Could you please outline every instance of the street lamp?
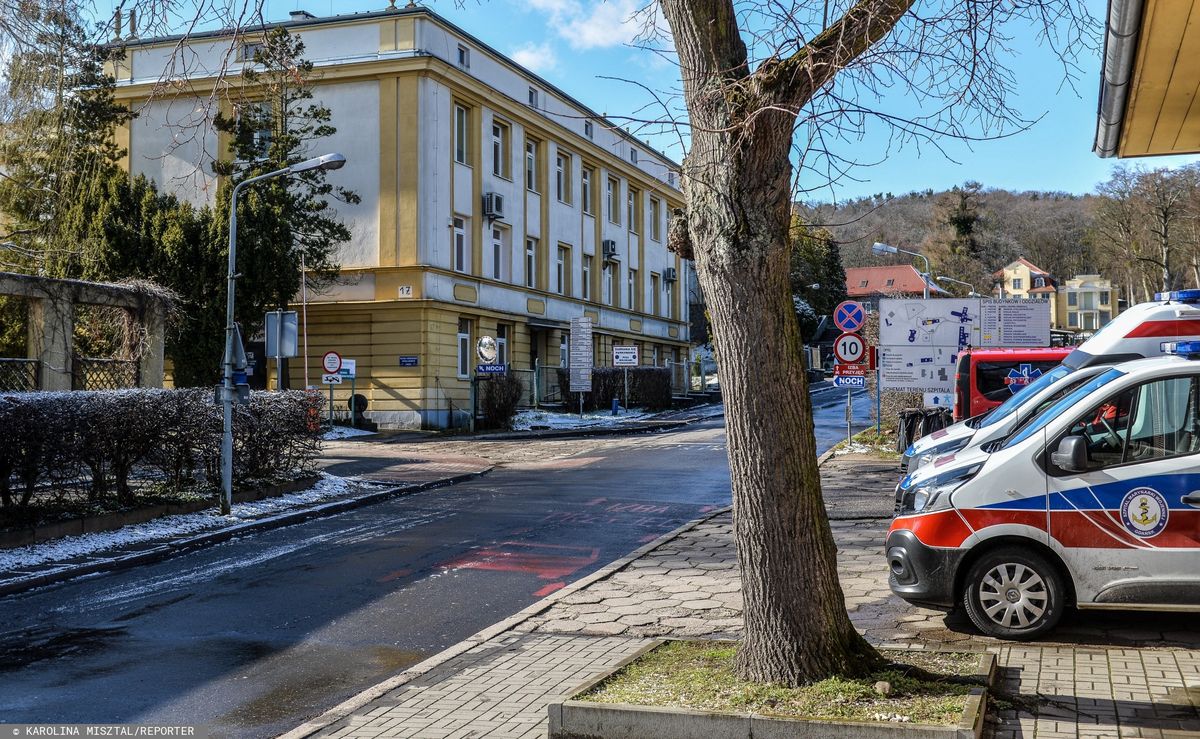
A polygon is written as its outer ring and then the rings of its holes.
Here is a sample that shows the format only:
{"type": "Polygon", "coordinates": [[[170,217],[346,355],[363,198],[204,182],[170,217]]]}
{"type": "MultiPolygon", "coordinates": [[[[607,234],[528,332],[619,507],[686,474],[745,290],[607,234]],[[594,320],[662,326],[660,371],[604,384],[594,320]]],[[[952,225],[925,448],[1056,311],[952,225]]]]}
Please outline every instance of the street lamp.
{"type": "Polygon", "coordinates": [[[900,253],[921,258],[924,262],[925,266],[925,270],[921,275],[923,283],[923,298],[929,299],[929,279],[931,274],[931,270],[929,261],[925,255],[915,252],[910,251],[879,242],[875,242],[872,247],[872,252],[876,255],[880,256],[893,255],[900,253]]]}
{"type": "Polygon", "coordinates": [[[936,279],[943,282],[948,282],[963,285],[969,288],[969,292],[968,297],[978,298],[982,298],[983,296],[975,291],[973,284],[947,276],[938,276],[936,279]]]}
{"type": "Polygon", "coordinates": [[[230,514],[232,498],[233,444],[232,422],[233,418],[233,404],[236,393],[234,382],[234,366],[235,344],[238,340],[234,316],[236,278],[237,214],[237,198],[242,189],[252,184],[265,180],[317,169],[334,170],[342,168],[347,159],[340,153],[329,153],[291,166],[244,180],[234,186],[231,196],[227,284],[226,339],[223,360],[223,382],[222,393],[223,419],[223,433],[221,450],[222,486],[221,512],[224,516],[230,514]]]}

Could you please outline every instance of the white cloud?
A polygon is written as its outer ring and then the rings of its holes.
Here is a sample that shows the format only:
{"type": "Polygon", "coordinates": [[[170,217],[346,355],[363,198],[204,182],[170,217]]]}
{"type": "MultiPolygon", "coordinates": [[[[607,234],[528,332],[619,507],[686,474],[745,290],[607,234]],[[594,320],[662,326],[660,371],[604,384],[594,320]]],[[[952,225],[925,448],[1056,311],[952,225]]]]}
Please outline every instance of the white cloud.
{"type": "Polygon", "coordinates": [[[583,4],[577,0],[526,0],[525,6],[529,9],[545,14],[549,25],[574,48],[578,50],[621,46],[633,42],[641,31],[646,18],[639,10],[645,7],[645,0],[605,0],[583,4]]]}
{"type": "Polygon", "coordinates": [[[558,59],[551,45],[547,41],[540,44],[529,42],[514,50],[511,54],[511,58],[517,63],[536,73],[542,74],[553,70],[558,65],[558,59]]]}

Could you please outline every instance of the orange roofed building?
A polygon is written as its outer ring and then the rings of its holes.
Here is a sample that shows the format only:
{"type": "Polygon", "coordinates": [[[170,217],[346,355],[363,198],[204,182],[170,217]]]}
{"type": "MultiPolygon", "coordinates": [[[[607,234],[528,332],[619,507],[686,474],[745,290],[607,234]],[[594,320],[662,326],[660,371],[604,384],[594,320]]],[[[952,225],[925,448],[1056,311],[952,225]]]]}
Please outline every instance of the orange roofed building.
{"type": "MultiPolygon", "coordinates": [[[[911,265],[887,265],[883,266],[857,267],[846,269],[847,294],[851,299],[860,301],[872,309],[877,309],[879,297],[922,297],[925,289],[925,280],[919,271],[911,265]]],[[[930,297],[948,296],[947,291],[931,281],[928,284],[930,297]]]]}

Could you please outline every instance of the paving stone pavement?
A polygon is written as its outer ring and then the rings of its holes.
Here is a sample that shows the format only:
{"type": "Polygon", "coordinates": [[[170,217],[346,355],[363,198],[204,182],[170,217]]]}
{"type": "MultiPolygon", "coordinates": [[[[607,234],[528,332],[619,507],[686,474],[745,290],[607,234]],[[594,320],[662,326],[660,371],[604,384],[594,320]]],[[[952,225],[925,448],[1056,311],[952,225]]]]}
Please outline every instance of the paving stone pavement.
{"type": "MultiPolygon", "coordinates": [[[[873,644],[906,648],[988,650],[996,652],[1001,666],[1000,698],[993,706],[988,732],[994,739],[1200,736],[1200,634],[1191,615],[1090,613],[1072,617],[1047,640],[1030,644],[1001,642],[976,634],[969,624],[938,612],[910,606],[889,593],[882,551],[895,475],[894,463],[852,456],[831,459],[821,470],[839,554],[839,572],[852,622],[873,644]],[[862,517],[851,518],[839,514],[853,511],[862,517]]],[[[736,637],[741,629],[741,599],[731,517],[726,513],[699,525],[587,587],[567,595],[509,633],[463,654],[324,732],[338,737],[423,736],[435,737],[544,736],[545,705],[591,675],[629,655],[651,637],[736,637]]]]}

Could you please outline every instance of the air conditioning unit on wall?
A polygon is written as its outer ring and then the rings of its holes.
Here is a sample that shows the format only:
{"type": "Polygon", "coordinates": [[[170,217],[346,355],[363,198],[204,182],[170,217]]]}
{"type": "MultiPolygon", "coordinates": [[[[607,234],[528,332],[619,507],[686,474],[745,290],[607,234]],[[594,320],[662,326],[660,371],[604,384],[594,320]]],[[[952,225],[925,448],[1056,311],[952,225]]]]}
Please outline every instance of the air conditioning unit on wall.
{"type": "Polygon", "coordinates": [[[485,193],[483,200],[483,206],[484,216],[493,220],[504,218],[504,199],[502,195],[497,193],[485,193]]]}
{"type": "Polygon", "coordinates": [[[666,282],[673,282],[677,281],[677,269],[673,267],[666,267],[663,271],[663,280],[666,282]]]}
{"type": "Polygon", "coordinates": [[[602,256],[605,261],[616,261],[618,258],[617,243],[613,240],[602,240],[602,256]]]}

